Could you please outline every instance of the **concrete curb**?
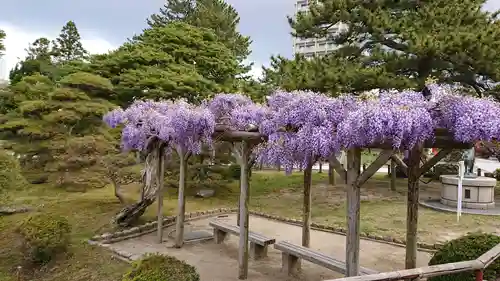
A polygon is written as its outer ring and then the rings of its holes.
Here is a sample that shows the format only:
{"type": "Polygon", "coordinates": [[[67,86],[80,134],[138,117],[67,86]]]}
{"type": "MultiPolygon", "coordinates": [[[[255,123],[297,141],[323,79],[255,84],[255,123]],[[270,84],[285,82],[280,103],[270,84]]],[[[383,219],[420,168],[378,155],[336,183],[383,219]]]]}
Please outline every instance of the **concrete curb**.
{"type": "MultiPolygon", "coordinates": [[[[145,224],[120,231],[93,236],[88,242],[92,244],[106,245],[133,238],[156,231],[157,221],[145,223],[145,224]]],[[[232,208],[220,208],[211,210],[186,213],[185,217],[187,221],[198,220],[219,215],[235,213],[239,210],[232,208]]],[[[406,241],[388,236],[383,236],[367,233],[361,233],[360,235],[362,239],[391,245],[406,248],[406,241]]],[[[272,215],[266,213],[254,211],[250,211],[249,214],[297,226],[301,226],[302,222],[301,220],[272,215]]],[[[312,223],[311,229],[343,235],[347,234],[345,228],[322,224],[312,223]]],[[[432,253],[441,248],[442,244],[438,243],[434,244],[422,242],[417,244],[419,250],[432,253]]],[[[176,220],[176,216],[169,216],[164,218],[164,228],[169,227],[174,225],[176,220]]],[[[122,258],[129,258],[116,253],[118,255],[122,258]]]]}

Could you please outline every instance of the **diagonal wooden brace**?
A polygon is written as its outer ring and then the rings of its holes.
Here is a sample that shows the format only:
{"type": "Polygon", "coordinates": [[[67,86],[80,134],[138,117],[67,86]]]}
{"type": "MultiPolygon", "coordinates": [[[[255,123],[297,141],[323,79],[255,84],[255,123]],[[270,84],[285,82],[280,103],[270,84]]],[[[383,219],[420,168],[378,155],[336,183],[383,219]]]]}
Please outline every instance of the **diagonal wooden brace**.
{"type": "Polygon", "coordinates": [[[380,153],[376,160],[372,162],[368,168],[362,172],[362,174],[357,178],[356,182],[356,186],[360,187],[362,185],[370,178],[385,164],[386,164],[389,159],[394,155],[395,151],[396,150],[385,150],[381,152],[380,153]]]}
{"type": "Polygon", "coordinates": [[[329,163],[333,164],[333,167],[335,170],[340,176],[343,182],[346,182],[347,172],[345,168],[336,157],[334,154],[329,158],[329,163]]]}

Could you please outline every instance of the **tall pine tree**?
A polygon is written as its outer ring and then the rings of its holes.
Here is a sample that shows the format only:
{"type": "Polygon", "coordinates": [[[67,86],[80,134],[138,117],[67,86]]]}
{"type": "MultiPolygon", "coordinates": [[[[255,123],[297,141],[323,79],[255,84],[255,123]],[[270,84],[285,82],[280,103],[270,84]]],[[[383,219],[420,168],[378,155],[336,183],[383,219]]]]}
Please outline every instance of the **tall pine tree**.
{"type": "Polygon", "coordinates": [[[495,13],[486,12],[483,8],[486,0],[445,0],[423,1],[405,0],[397,1],[333,0],[312,1],[309,13],[300,13],[295,19],[289,18],[295,37],[328,37],[340,47],[337,53],[348,59],[363,58],[366,67],[381,67],[397,79],[410,81],[419,90],[430,76],[435,77],[441,82],[456,82],[474,89],[479,93],[487,89],[491,83],[500,81],[500,22],[495,13]],[[341,22],[346,27],[338,34],[330,34],[327,28],[341,22]]]}
{"type": "Polygon", "coordinates": [[[5,50],[4,40],[6,36],[6,33],[2,30],[0,30],[0,55],[2,55],[5,50]]]}
{"type": "MultiPolygon", "coordinates": [[[[164,26],[169,23],[175,21],[181,21],[194,26],[204,28],[208,28],[212,30],[223,44],[232,51],[240,63],[250,55],[250,47],[251,41],[249,37],[243,35],[237,31],[237,27],[240,21],[237,11],[223,0],[167,0],[163,7],[158,14],[151,15],[147,22],[149,26],[153,27],[164,26]]],[[[240,72],[245,73],[251,68],[245,65],[240,72]]]]}
{"type": "Polygon", "coordinates": [[[80,35],[76,26],[73,21],[69,21],[63,27],[60,34],[58,38],[53,41],[53,56],[57,62],[65,62],[77,60],[83,60],[87,58],[88,52],[84,49],[82,44],[80,35]]]}

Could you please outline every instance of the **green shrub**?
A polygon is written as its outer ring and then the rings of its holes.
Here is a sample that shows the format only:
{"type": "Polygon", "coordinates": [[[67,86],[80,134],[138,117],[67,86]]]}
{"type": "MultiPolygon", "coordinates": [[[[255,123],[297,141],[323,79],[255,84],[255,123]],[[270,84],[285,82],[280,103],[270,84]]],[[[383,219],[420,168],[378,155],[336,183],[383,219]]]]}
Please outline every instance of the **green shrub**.
{"type": "MultiPolygon", "coordinates": [[[[430,261],[429,265],[443,264],[448,263],[472,260],[476,259],[483,254],[495,246],[500,243],[500,237],[492,234],[478,233],[473,233],[448,242],[439,250],[434,255],[430,261]]],[[[445,276],[432,277],[427,280],[431,281],[471,281],[475,280],[474,274],[472,271],[463,273],[445,276]]],[[[500,260],[497,260],[486,269],[484,273],[484,280],[496,280],[500,272],[500,260]]]]}
{"type": "Polygon", "coordinates": [[[66,251],[70,241],[71,226],[67,219],[63,217],[40,213],[29,217],[23,221],[18,230],[23,239],[23,243],[22,250],[28,260],[36,264],[45,264],[52,260],[58,254],[66,251]]]}
{"type": "Polygon", "coordinates": [[[0,149],[0,192],[2,192],[14,189],[19,189],[24,187],[28,184],[26,179],[22,176],[19,161],[6,150],[0,149]]]}
{"type": "Polygon", "coordinates": [[[235,164],[231,164],[228,169],[228,171],[230,178],[235,179],[239,179],[241,174],[241,169],[240,165],[235,164]]]}
{"type": "Polygon", "coordinates": [[[123,276],[122,281],[155,281],[159,280],[166,281],[199,281],[200,277],[195,268],[188,264],[173,257],[157,254],[151,254],[144,257],[144,258],[134,263],[131,270],[123,276]]]}

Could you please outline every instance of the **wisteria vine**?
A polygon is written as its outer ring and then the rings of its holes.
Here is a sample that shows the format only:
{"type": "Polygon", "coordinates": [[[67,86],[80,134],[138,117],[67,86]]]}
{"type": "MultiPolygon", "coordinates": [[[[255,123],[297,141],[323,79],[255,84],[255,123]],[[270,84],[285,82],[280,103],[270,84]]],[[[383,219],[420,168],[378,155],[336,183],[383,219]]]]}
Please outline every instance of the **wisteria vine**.
{"type": "Polygon", "coordinates": [[[125,110],[117,109],[107,114],[103,120],[111,127],[122,126],[122,145],[124,149],[132,149],[143,150],[148,138],[153,136],[174,145],[181,146],[193,153],[200,153],[203,144],[210,145],[217,125],[222,125],[232,130],[257,131],[268,140],[259,146],[255,151],[264,163],[283,166],[289,169],[294,166],[307,166],[320,157],[326,158],[342,149],[357,147],[364,147],[378,143],[390,143],[394,148],[408,149],[421,142],[433,138],[435,129],[444,128],[451,132],[457,142],[489,141],[500,138],[500,104],[492,100],[459,95],[450,87],[438,85],[428,85],[432,95],[428,100],[420,92],[410,91],[381,91],[375,94],[357,96],[347,95],[333,98],[317,93],[300,91],[294,92],[278,91],[269,96],[266,104],[258,104],[242,94],[220,94],[198,106],[189,104],[182,100],[173,102],[167,101],[137,101],[125,110]]]}

